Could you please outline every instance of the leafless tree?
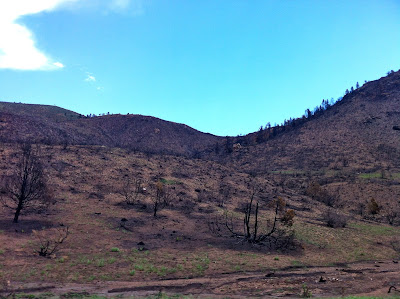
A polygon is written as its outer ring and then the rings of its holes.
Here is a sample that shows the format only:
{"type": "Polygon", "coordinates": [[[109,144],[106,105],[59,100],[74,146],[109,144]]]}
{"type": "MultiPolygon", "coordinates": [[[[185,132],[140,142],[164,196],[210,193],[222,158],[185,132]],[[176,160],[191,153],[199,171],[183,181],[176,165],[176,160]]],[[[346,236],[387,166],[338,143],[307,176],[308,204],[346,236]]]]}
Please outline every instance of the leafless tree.
{"type": "Polygon", "coordinates": [[[232,187],[227,183],[225,182],[224,177],[222,177],[219,186],[217,202],[218,207],[224,207],[225,203],[227,203],[231,198],[231,191],[232,187]]]}
{"type": "Polygon", "coordinates": [[[153,216],[156,217],[159,210],[171,204],[172,195],[170,190],[163,182],[159,181],[155,184],[154,189],[155,189],[154,193],[154,196],[152,197],[153,205],[153,216]]]}
{"type": "Polygon", "coordinates": [[[157,211],[159,210],[162,203],[162,199],[164,191],[164,184],[161,182],[157,182],[155,186],[155,193],[153,199],[153,216],[156,217],[157,215],[157,211]]]}
{"type": "Polygon", "coordinates": [[[21,148],[20,156],[12,175],[5,178],[2,193],[2,201],[5,206],[15,210],[13,222],[17,223],[22,210],[29,207],[34,207],[38,208],[49,202],[50,193],[47,187],[46,178],[44,174],[43,165],[39,158],[39,148],[37,147],[33,148],[31,144],[23,144],[21,148]]]}
{"type": "Polygon", "coordinates": [[[125,200],[128,205],[134,205],[137,200],[140,194],[143,193],[143,189],[142,182],[140,179],[132,179],[128,176],[127,176],[123,187],[120,193],[123,197],[124,196],[125,200]]]}

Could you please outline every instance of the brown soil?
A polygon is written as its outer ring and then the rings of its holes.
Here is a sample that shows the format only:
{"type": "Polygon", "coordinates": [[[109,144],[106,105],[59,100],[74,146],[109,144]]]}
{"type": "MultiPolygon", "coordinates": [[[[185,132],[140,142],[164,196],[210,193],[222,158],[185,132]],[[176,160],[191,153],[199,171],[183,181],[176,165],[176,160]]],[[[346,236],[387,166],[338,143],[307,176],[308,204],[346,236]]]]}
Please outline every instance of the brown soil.
{"type": "MultiPolygon", "coordinates": [[[[345,296],[355,294],[369,296],[387,296],[391,286],[400,285],[400,265],[391,261],[382,261],[380,262],[364,262],[331,267],[321,267],[291,268],[266,273],[262,272],[228,273],[189,279],[174,279],[124,282],[118,281],[111,281],[85,284],[30,283],[26,284],[14,283],[1,290],[0,294],[49,292],[59,295],[70,293],[95,294],[103,296],[141,296],[160,293],[171,294],[194,295],[198,297],[223,297],[240,298],[253,296],[258,297],[295,297],[302,296],[306,289],[314,296],[345,296]]],[[[395,295],[399,292],[392,288],[390,293],[395,295]]]]}

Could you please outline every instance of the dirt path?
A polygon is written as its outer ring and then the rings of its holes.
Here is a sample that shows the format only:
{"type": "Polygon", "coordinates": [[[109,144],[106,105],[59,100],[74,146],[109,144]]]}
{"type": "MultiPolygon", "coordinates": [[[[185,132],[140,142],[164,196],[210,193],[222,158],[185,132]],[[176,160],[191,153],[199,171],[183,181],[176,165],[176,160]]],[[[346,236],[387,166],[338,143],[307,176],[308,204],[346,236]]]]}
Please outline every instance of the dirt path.
{"type": "MultiPolygon", "coordinates": [[[[69,284],[65,285],[33,283],[29,284],[12,284],[11,288],[16,292],[34,293],[39,292],[50,292],[56,294],[64,294],[69,292],[95,294],[106,296],[115,296],[119,295],[128,296],[137,296],[153,294],[160,292],[171,294],[190,294],[201,297],[230,297],[235,298],[254,296],[277,297],[292,296],[296,297],[302,294],[305,290],[309,290],[313,296],[336,296],[357,294],[370,295],[388,295],[388,291],[391,285],[397,287],[399,291],[393,290],[390,293],[400,295],[400,264],[392,261],[369,262],[330,267],[313,267],[281,270],[267,273],[242,273],[224,274],[207,277],[188,279],[118,282],[101,282],[90,284],[69,284]]],[[[11,290],[1,290],[0,295],[10,294],[11,290]]]]}

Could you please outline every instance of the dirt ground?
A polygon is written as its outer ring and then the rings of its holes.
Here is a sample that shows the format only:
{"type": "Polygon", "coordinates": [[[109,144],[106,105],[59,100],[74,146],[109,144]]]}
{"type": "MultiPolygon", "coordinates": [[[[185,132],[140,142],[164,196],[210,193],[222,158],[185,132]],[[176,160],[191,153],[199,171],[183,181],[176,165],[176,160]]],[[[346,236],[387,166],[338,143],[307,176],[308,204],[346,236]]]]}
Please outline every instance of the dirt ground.
{"type": "Polygon", "coordinates": [[[131,282],[114,281],[86,284],[68,284],[34,283],[23,284],[14,282],[0,290],[0,294],[4,296],[13,293],[27,293],[31,294],[44,292],[59,295],[70,293],[93,294],[110,297],[121,296],[145,296],[159,293],[170,294],[192,295],[196,297],[210,297],[214,298],[221,297],[237,298],[260,297],[293,297],[306,296],[308,291],[310,295],[319,297],[357,295],[377,296],[400,295],[400,264],[395,261],[372,262],[358,263],[329,267],[290,268],[274,272],[264,273],[257,272],[239,273],[228,273],[191,279],[172,279],[131,282]],[[395,287],[388,293],[391,286],[395,287]]]}
{"type": "MultiPolygon", "coordinates": [[[[81,147],[72,147],[66,151],[59,148],[43,148],[43,157],[48,158],[48,174],[55,193],[56,203],[41,213],[23,213],[18,224],[12,223],[12,213],[1,205],[0,210],[0,296],[6,296],[13,293],[39,294],[48,293],[59,295],[71,293],[94,294],[105,296],[145,296],[161,292],[167,294],[188,294],[198,297],[296,297],[304,295],[323,296],[338,296],[354,294],[386,295],[391,285],[400,289],[400,266],[392,260],[398,260],[399,227],[351,217],[345,228],[328,228],[321,219],[323,206],[285,187],[273,188],[274,179],[259,179],[267,194],[281,196],[287,203],[287,207],[296,211],[293,229],[298,245],[295,249],[278,250],[248,245],[228,236],[218,236],[210,231],[209,224],[226,210],[236,219],[238,226],[242,225],[241,205],[249,196],[248,175],[234,171],[209,161],[187,160],[181,157],[149,157],[116,149],[81,147]],[[172,203],[153,217],[151,189],[132,205],[127,205],[119,191],[127,174],[141,178],[150,187],[153,182],[163,181],[173,195],[172,203]],[[51,239],[51,232],[69,226],[70,234],[57,253],[47,259],[37,255],[40,247],[35,230],[51,239]],[[231,199],[222,205],[219,190],[223,182],[232,187],[231,199]]],[[[13,149],[5,148],[0,166],[9,172],[13,149]]],[[[263,215],[259,220],[268,228],[268,220],[272,218],[267,206],[259,209],[263,215]]]]}

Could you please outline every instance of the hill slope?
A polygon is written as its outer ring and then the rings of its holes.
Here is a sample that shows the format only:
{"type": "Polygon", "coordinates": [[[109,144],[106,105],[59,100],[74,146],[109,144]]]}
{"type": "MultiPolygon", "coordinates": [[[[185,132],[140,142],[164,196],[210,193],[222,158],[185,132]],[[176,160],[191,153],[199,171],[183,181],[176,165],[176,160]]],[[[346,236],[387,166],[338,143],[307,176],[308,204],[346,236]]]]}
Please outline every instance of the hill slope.
{"type": "Polygon", "coordinates": [[[185,125],[166,121],[153,117],[138,115],[110,115],[98,117],[87,118],[77,113],[54,106],[19,104],[0,102],[0,139],[4,142],[18,142],[22,140],[28,140],[48,144],[69,144],[114,146],[128,148],[132,150],[154,153],[164,153],[186,155],[193,155],[217,142],[219,137],[197,131],[185,125]]]}
{"type": "Polygon", "coordinates": [[[279,135],[273,139],[258,145],[245,147],[236,151],[226,160],[243,169],[260,173],[279,170],[299,169],[304,170],[336,169],[348,167],[362,171],[370,171],[377,167],[400,168],[400,131],[394,129],[400,125],[400,71],[388,76],[366,84],[348,95],[320,115],[313,117],[308,121],[279,135]]]}

